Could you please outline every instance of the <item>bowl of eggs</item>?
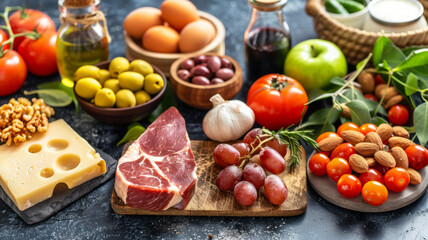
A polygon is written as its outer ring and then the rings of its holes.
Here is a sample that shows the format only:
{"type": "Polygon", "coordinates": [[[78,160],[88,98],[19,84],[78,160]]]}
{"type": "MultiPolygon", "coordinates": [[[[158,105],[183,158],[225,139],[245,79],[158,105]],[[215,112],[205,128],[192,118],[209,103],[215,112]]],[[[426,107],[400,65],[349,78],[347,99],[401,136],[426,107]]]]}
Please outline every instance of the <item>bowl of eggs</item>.
{"type": "Polygon", "coordinates": [[[143,60],[138,59],[131,61],[123,57],[117,57],[110,61],[106,61],[95,65],[86,65],[81,67],[75,72],[74,77],[76,82],[73,89],[77,100],[82,108],[90,115],[96,119],[108,123],[129,123],[137,121],[150,115],[160,103],[165,93],[167,85],[166,77],[162,71],[155,66],[143,60]]]}
{"type": "Polygon", "coordinates": [[[171,65],[170,72],[170,76],[171,86],[177,97],[186,104],[195,108],[202,109],[209,109],[213,107],[210,98],[216,94],[220,94],[224,100],[228,100],[233,98],[239,91],[243,84],[243,79],[242,70],[239,64],[231,57],[214,53],[206,53],[202,54],[194,54],[189,56],[185,56],[178,59],[171,65]]]}
{"type": "Polygon", "coordinates": [[[130,59],[143,59],[159,67],[159,69],[168,75],[172,63],[179,58],[196,54],[201,54],[211,52],[223,55],[225,51],[225,28],[221,21],[211,14],[198,10],[190,1],[174,0],[164,0],[159,9],[151,7],[144,7],[136,9],[128,14],[123,23],[126,48],[126,56],[130,59]]]}

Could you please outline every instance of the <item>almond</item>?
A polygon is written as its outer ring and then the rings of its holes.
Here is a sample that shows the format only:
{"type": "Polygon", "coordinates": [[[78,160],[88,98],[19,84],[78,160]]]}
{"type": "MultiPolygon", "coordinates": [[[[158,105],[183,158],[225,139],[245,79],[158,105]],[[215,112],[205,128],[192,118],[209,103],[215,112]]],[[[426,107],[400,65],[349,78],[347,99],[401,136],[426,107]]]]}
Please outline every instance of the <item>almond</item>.
{"type": "Polygon", "coordinates": [[[400,147],[405,150],[408,147],[412,145],[416,145],[412,141],[406,138],[400,137],[391,137],[388,141],[390,148],[393,148],[397,146],[400,147]]]}
{"type": "Polygon", "coordinates": [[[342,109],[341,116],[349,119],[351,118],[351,112],[349,108],[350,107],[344,106],[346,105],[341,105],[342,109]]]}
{"type": "Polygon", "coordinates": [[[382,99],[381,98],[383,95],[383,91],[386,87],[386,84],[380,84],[376,86],[375,91],[375,95],[378,99],[382,99]]]}
{"type": "Polygon", "coordinates": [[[358,173],[363,173],[368,171],[369,166],[365,158],[358,154],[352,154],[349,158],[349,163],[352,170],[358,173]]]}
{"type": "Polygon", "coordinates": [[[390,108],[395,105],[399,103],[404,99],[402,95],[397,95],[393,97],[387,101],[384,107],[384,108],[388,110],[390,108]]]}
{"type": "Polygon", "coordinates": [[[408,163],[408,158],[406,153],[402,148],[398,147],[393,147],[391,150],[391,154],[394,158],[396,162],[396,167],[401,167],[407,169],[408,169],[409,161],[408,163]]]}
{"type": "Polygon", "coordinates": [[[393,132],[393,136],[403,137],[408,139],[410,136],[409,132],[404,128],[400,126],[396,126],[392,127],[393,132]]]}
{"type": "Polygon", "coordinates": [[[329,137],[322,140],[318,143],[319,149],[322,151],[324,151],[328,152],[333,150],[342,143],[343,143],[343,139],[340,137],[329,137]]]}
{"type": "Polygon", "coordinates": [[[383,123],[379,125],[376,131],[376,132],[380,137],[382,141],[383,142],[389,139],[392,135],[392,128],[389,124],[383,123]]]}
{"type": "Polygon", "coordinates": [[[409,173],[410,180],[410,184],[415,185],[420,184],[422,179],[421,180],[421,176],[419,172],[411,168],[409,168],[408,170],[407,168],[408,175],[409,173]]]}
{"type": "Polygon", "coordinates": [[[385,90],[383,91],[386,91],[385,96],[383,100],[383,101],[387,103],[392,97],[399,95],[399,92],[394,88],[396,87],[391,86],[389,87],[385,90]]]}
{"type": "Polygon", "coordinates": [[[364,93],[371,93],[374,91],[375,87],[375,81],[373,75],[367,72],[363,72],[358,76],[357,80],[359,84],[360,83],[362,89],[364,93]]]}
{"type": "Polygon", "coordinates": [[[381,149],[383,148],[383,144],[381,139],[379,135],[375,132],[370,132],[366,134],[364,141],[365,142],[376,143],[374,144],[378,145],[379,149],[381,149]]]}
{"type": "Polygon", "coordinates": [[[347,131],[342,131],[341,134],[342,138],[347,142],[352,143],[350,144],[355,145],[364,141],[365,136],[361,132],[353,130],[345,130],[347,131]]]}
{"type": "Polygon", "coordinates": [[[376,162],[374,158],[373,157],[370,157],[366,158],[366,160],[368,164],[369,167],[374,167],[376,164],[376,162]]]}
{"type": "Polygon", "coordinates": [[[391,168],[396,166],[396,164],[395,160],[392,155],[388,152],[384,151],[377,151],[374,155],[374,159],[380,164],[386,167],[391,168]]]}
{"type": "Polygon", "coordinates": [[[375,152],[379,151],[380,149],[378,145],[373,143],[362,142],[355,145],[355,151],[361,155],[367,157],[373,156],[375,152]]]}

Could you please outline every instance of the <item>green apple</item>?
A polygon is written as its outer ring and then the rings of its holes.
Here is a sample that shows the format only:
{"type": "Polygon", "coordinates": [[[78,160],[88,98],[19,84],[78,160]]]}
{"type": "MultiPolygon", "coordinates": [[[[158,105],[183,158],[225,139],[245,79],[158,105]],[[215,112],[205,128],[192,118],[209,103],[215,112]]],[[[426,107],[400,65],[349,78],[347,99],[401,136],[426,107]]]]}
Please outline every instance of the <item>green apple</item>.
{"type": "Polygon", "coordinates": [[[301,42],[291,49],[286,58],[284,65],[284,74],[295,79],[302,84],[306,91],[309,91],[313,89],[323,89],[329,86],[331,77],[344,77],[347,73],[347,63],[344,55],[340,49],[335,44],[325,40],[317,39],[312,39],[301,42]]]}

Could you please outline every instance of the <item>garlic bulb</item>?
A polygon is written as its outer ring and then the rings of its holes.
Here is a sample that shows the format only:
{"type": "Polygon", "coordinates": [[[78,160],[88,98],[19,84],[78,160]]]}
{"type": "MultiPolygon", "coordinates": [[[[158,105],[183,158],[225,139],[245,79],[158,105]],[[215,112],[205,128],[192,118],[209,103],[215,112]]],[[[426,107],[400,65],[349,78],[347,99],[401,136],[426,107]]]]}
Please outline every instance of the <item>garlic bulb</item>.
{"type": "Polygon", "coordinates": [[[241,101],[237,100],[225,101],[218,93],[210,98],[210,100],[214,106],[205,116],[203,120],[203,131],[210,139],[221,142],[224,142],[238,139],[254,126],[255,119],[255,115],[251,108],[241,101]]]}

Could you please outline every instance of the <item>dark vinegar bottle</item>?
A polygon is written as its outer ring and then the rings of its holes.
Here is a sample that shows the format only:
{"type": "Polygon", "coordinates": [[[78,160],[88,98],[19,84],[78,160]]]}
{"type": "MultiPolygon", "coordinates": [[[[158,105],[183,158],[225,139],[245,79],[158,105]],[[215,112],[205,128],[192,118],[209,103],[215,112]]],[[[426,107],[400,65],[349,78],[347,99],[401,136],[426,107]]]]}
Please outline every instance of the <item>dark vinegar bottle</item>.
{"type": "Polygon", "coordinates": [[[252,18],[244,36],[245,50],[246,78],[249,82],[253,82],[262,76],[271,73],[283,73],[284,62],[291,45],[290,36],[287,23],[283,20],[282,9],[285,5],[286,1],[282,0],[273,1],[255,0],[249,0],[249,4],[253,7],[252,18]]]}

